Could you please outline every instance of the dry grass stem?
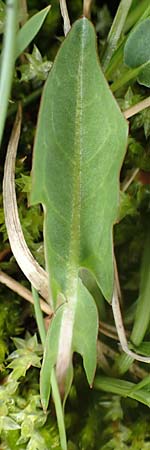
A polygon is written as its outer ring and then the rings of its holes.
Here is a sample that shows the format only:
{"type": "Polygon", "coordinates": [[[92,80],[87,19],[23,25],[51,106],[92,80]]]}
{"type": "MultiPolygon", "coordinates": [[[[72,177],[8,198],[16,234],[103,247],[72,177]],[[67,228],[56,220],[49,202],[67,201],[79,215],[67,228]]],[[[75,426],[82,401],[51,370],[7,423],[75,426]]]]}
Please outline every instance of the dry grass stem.
{"type": "Polygon", "coordinates": [[[20,135],[21,123],[21,109],[19,109],[8,146],[8,149],[6,158],[4,171],[3,190],[4,211],[7,230],[10,243],[12,251],[18,264],[25,275],[30,282],[39,292],[42,297],[48,301],[48,279],[47,274],[44,270],[37,262],[33,257],[29,249],[28,248],[24,238],[20,222],[18,213],[15,189],[15,161],[18,144],[20,135]]]}
{"type": "MultiPolygon", "coordinates": [[[[11,277],[6,274],[2,271],[0,271],[0,282],[16,293],[23,298],[29,302],[33,304],[34,304],[34,302],[33,297],[31,293],[28,289],[18,282],[11,277]]],[[[52,312],[49,305],[42,299],[40,299],[40,303],[42,311],[47,314],[51,316],[52,312]]]]}
{"type": "Polygon", "coordinates": [[[112,309],[114,317],[114,319],[118,335],[119,340],[123,351],[134,359],[138,361],[146,363],[150,363],[150,357],[146,357],[139,355],[131,350],[129,349],[126,336],[121,313],[118,295],[116,284],[114,284],[114,289],[112,301],[112,309]]]}
{"type": "Polygon", "coordinates": [[[2,262],[5,258],[7,256],[11,254],[11,248],[10,247],[6,247],[8,248],[4,248],[1,252],[0,250],[0,262],[2,262]]]}
{"type": "MultiPolygon", "coordinates": [[[[98,363],[101,367],[101,354],[105,355],[106,358],[110,358],[114,363],[115,359],[121,355],[113,349],[105,343],[104,343],[99,340],[98,339],[97,348],[97,355],[98,363]]],[[[148,372],[142,368],[136,363],[132,363],[132,364],[128,369],[128,370],[134,377],[135,378],[144,379],[148,374],[148,372]]],[[[105,363],[104,370],[107,369],[106,362],[105,363]]],[[[109,376],[110,374],[110,366],[109,368],[109,376]]]]}
{"type": "Polygon", "coordinates": [[[92,0],[84,0],[83,3],[83,15],[88,18],[92,17],[91,16],[91,12],[92,0]]]}
{"type": "Polygon", "coordinates": [[[20,23],[22,27],[26,22],[28,18],[28,17],[27,1],[25,0],[20,0],[20,5],[21,15],[21,19],[20,23]]]}
{"type": "Polygon", "coordinates": [[[66,36],[70,30],[71,28],[70,20],[69,17],[67,7],[66,0],[60,0],[60,6],[61,14],[63,18],[64,24],[64,35],[66,36]]]}
{"type": "Polygon", "coordinates": [[[119,299],[121,306],[122,304],[122,296],[121,291],[119,278],[117,264],[115,256],[115,253],[114,255],[114,266],[115,280],[116,284],[117,292],[119,299]]]}
{"type": "Polygon", "coordinates": [[[99,321],[99,333],[100,333],[108,337],[109,337],[114,340],[118,341],[118,336],[116,330],[116,328],[101,321],[99,321]]]}
{"type": "Polygon", "coordinates": [[[139,168],[135,168],[137,169],[133,170],[131,176],[129,178],[127,177],[122,184],[121,190],[123,191],[121,192],[126,192],[128,188],[139,172],[140,169],[139,168]]]}
{"type": "Polygon", "coordinates": [[[133,106],[129,108],[123,112],[125,118],[127,119],[137,114],[143,110],[149,107],[150,107],[150,95],[149,97],[133,106]]]}

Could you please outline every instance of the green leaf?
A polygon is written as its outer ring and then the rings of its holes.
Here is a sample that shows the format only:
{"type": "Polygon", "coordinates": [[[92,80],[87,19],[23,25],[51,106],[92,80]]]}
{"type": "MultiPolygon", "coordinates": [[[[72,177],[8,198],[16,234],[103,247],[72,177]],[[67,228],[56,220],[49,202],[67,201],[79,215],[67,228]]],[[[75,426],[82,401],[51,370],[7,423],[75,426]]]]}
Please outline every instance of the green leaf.
{"type": "Polygon", "coordinates": [[[104,54],[103,53],[102,64],[103,70],[105,70],[106,71],[109,65],[109,63],[113,54],[117,47],[118,42],[127,17],[129,11],[132,3],[132,0],[120,0],[120,2],[114,19],[107,38],[106,44],[106,48],[104,54]]]}
{"type": "MultiPolygon", "coordinates": [[[[76,314],[75,314],[72,344],[69,355],[68,367],[70,364],[67,380],[65,380],[65,395],[68,391],[72,380],[72,365],[70,361],[70,353],[77,352],[83,356],[83,362],[88,381],[90,385],[92,384],[96,367],[96,344],[98,329],[97,311],[96,306],[91,296],[80,280],[79,281],[77,296],[76,314]]],[[[50,381],[53,368],[57,361],[58,353],[62,353],[59,366],[57,370],[63,379],[64,376],[65,359],[67,359],[68,349],[68,334],[70,331],[70,327],[68,327],[68,319],[71,319],[70,305],[65,303],[60,307],[58,308],[50,325],[47,335],[45,350],[41,373],[41,398],[44,410],[46,410],[48,405],[50,393],[50,381]],[[65,333],[65,340],[60,332],[62,325],[62,333],[65,333]],[[61,340],[63,344],[61,347],[61,340]]]]}
{"type": "Polygon", "coordinates": [[[141,71],[139,75],[137,81],[138,79],[139,84],[141,84],[149,88],[150,88],[150,61],[148,65],[147,63],[147,67],[145,67],[145,69],[141,71]]]}
{"type": "Polygon", "coordinates": [[[37,367],[41,367],[40,360],[40,355],[39,357],[37,353],[41,353],[41,349],[42,349],[41,345],[38,344],[36,335],[32,336],[31,338],[30,334],[26,340],[24,340],[20,338],[13,338],[13,340],[17,348],[17,350],[16,350],[9,355],[8,360],[12,360],[7,367],[13,369],[13,372],[11,372],[11,378],[15,380],[18,380],[21,376],[25,376],[26,372],[30,367],[31,366],[37,367]]]}
{"type": "Polygon", "coordinates": [[[44,438],[40,435],[41,434],[34,431],[34,435],[31,438],[27,445],[26,450],[48,450],[48,447],[46,446],[44,438]]]}
{"type": "Polygon", "coordinates": [[[22,64],[18,69],[21,75],[20,82],[27,82],[35,78],[41,81],[46,80],[48,73],[52,67],[52,63],[50,61],[44,60],[42,58],[41,54],[36,46],[34,45],[32,54],[26,53],[25,55],[28,62],[26,64],[22,64]]]}
{"type": "Polygon", "coordinates": [[[56,362],[56,360],[58,348],[59,332],[60,328],[62,315],[64,306],[60,306],[57,310],[53,318],[48,330],[46,339],[46,343],[45,347],[42,367],[41,372],[40,388],[41,394],[41,400],[43,408],[45,411],[47,409],[50,395],[51,388],[50,384],[51,380],[52,367],[53,368],[56,362]]]}
{"type": "Polygon", "coordinates": [[[134,198],[129,195],[129,194],[122,192],[120,192],[120,204],[118,214],[118,221],[120,221],[125,217],[128,215],[132,215],[130,216],[137,214],[137,204],[134,198]]]}
{"type": "Polygon", "coordinates": [[[80,353],[83,357],[83,363],[89,384],[91,385],[93,381],[95,369],[96,369],[96,363],[97,355],[95,343],[97,338],[98,328],[97,311],[95,303],[92,298],[92,297],[83,284],[79,279],[78,294],[78,300],[76,310],[76,314],[74,327],[73,342],[73,351],[80,353]]]}
{"type": "MultiPolygon", "coordinates": [[[[150,355],[150,342],[148,341],[143,341],[138,347],[138,351],[141,355],[148,356],[150,355]]],[[[133,344],[132,348],[137,350],[137,346],[136,348],[133,344]]]]}
{"type": "Polygon", "coordinates": [[[138,23],[136,27],[130,33],[125,45],[124,50],[124,60],[125,64],[132,68],[136,68],[141,66],[141,69],[138,75],[138,82],[150,88],[150,16],[143,21],[138,23]]]}
{"type": "Polygon", "coordinates": [[[16,60],[20,55],[26,48],[34,38],[40,29],[46,17],[50,10],[51,6],[49,5],[29,19],[22,28],[18,31],[16,41],[16,60]]]}
{"type": "MultiPolygon", "coordinates": [[[[59,341],[57,366],[62,367],[62,359],[64,371],[69,368],[75,341],[79,352],[82,346],[75,337],[76,316],[84,326],[80,336],[86,335],[86,325],[78,311],[78,302],[86,301],[87,313],[90,317],[89,295],[82,285],[82,295],[79,286],[79,269],[84,266],[91,271],[107,300],[111,302],[113,287],[113,276],[112,227],[117,215],[119,178],[119,173],[125,150],[127,139],[127,123],[121,113],[102,73],[97,56],[95,32],[89,21],[84,18],[77,21],[64,41],[59,51],[45,86],[39,116],[34,151],[31,200],[32,204],[40,202],[44,205],[45,217],[44,231],[46,262],[46,267],[49,274],[55,310],[59,297],[63,298],[64,305],[59,334],[59,341]]],[[[93,344],[93,350],[87,348],[83,345],[82,354],[87,375],[90,381],[95,370],[95,360],[93,359],[93,368],[89,367],[88,363],[91,353],[95,354],[96,337],[90,339],[93,344]]],[[[93,326],[97,327],[96,313],[93,326]]]]}
{"type": "Polygon", "coordinates": [[[141,344],[149,325],[150,319],[150,303],[149,299],[150,285],[150,236],[149,229],[148,231],[145,238],[145,242],[142,259],[140,279],[140,286],[139,297],[137,303],[137,307],[135,315],[135,319],[133,328],[131,336],[131,340],[132,342],[135,346],[139,346],[141,344]]]}
{"type": "Polygon", "coordinates": [[[150,407],[150,395],[148,390],[142,388],[136,389],[134,391],[134,388],[139,385],[137,383],[137,385],[131,382],[115,378],[99,376],[98,378],[97,376],[94,382],[94,388],[100,390],[102,390],[108,393],[109,392],[119,395],[123,397],[129,397],[138,401],[146,405],[146,406],[150,407]]]}

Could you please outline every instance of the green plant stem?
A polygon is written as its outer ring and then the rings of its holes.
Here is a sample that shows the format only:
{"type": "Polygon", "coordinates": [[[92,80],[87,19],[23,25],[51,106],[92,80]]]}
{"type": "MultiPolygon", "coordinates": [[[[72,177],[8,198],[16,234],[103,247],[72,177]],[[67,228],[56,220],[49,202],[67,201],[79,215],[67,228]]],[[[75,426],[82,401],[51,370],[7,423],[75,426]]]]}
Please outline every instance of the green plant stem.
{"type": "Polygon", "coordinates": [[[148,13],[149,4],[149,0],[143,0],[139,2],[138,1],[135,7],[130,11],[123,30],[125,33],[129,31],[139,20],[143,20],[143,17],[147,17],[148,13]]]}
{"type": "Polygon", "coordinates": [[[1,145],[2,138],[5,122],[7,111],[8,102],[10,93],[13,76],[13,72],[15,60],[15,54],[16,34],[17,22],[18,4],[18,0],[7,0],[6,7],[6,20],[4,36],[4,40],[2,54],[1,68],[0,81],[0,143],[1,145]]]}
{"type": "MultiPolygon", "coordinates": [[[[150,405],[150,397],[148,391],[143,389],[137,389],[137,385],[131,382],[119,379],[109,377],[97,376],[95,379],[94,384],[94,388],[97,390],[102,390],[108,393],[109,392],[119,395],[123,397],[129,397],[143,403],[149,407],[150,405]],[[134,393],[134,390],[135,386],[136,388],[134,393]]],[[[149,379],[148,382],[149,384],[149,379]]]]}
{"type": "Polygon", "coordinates": [[[144,64],[136,68],[132,69],[127,69],[124,74],[120,75],[120,76],[116,81],[112,83],[111,88],[112,92],[114,92],[121,88],[130,81],[138,76],[140,72],[144,67],[147,64],[144,64]]]}
{"type": "Polygon", "coordinates": [[[148,6],[146,10],[144,12],[139,21],[143,21],[144,20],[148,17],[150,16],[150,6],[148,6]]]}
{"type": "Polygon", "coordinates": [[[121,0],[116,14],[107,39],[107,46],[104,54],[102,60],[102,66],[104,71],[106,70],[109,64],[111,58],[115,50],[123,28],[126,20],[126,18],[132,3],[132,0],[121,0]]]}
{"type": "MultiPolygon", "coordinates": [[[[110,81],[111,77],[112,73],[116,70],[119,64],[121,64],[122,61],[123,63],[123,55],[124,47],[126,40],[128,36],[126,34],[122,39],[122,41],[119,46],[120,47],[116,48],[112,55],[112,56],[109,63],[106,68],[105,73],[106,78],[110,81]]],[[[144,12],[144,13],[140,18],[138,21],[138,22],[143,20],[149,16],[150,14],[150,5],[144,12]]],[[[129,18],[130,16],[130,11],[128,16],[129,18]]],[[[131,14],[132,16],[132,11],[131,14]]],[[[103,57],[104,58],[105,54],[103,57]]],[[[143,9],[142,10],[143,12],[143,9]]],[[[134,26],[134,23],[133,24],[134,26]]],[[[107,52],[107,49],[106,50],[107,52]]]]}
{"type": "Polygon", "coordinates": [[[58,385],[56,377],[55,372],[55,371],[53,368],[51,375],[51,377],[52,393],[55,405],[57,420],[60,438],[60,441],[62,450],[67,450],[67,445],[66,434],[65,430],[64,417],[61,400],[58,385]]]}
{"type": "Polygon", "coordinates": [[[145,240],[145,244],[143,254],[141,269],[140,291],[139,296],[137,303],[137,307],[136,311],[134,324],[133,329],[131,335],[131,341],[132,341],[134,345],[138,347],[142,342],[150,321],[150,303],[149,299],[150,285],[150,234],[148,230],[148,232],[145,240]]]}
{"type": "MultiPolygon", "coordinates": [[[[56,412],[58,426],[60,439],[61,446],[62,450],[67,450],[67,445],[66,434],[65,430],[64,417],[61,400],[57,382],[54,368],[52,371],[51,379],[52,393],[54,401],[56,412]]],[[[40,306],[39,296],[37,291],[36,290],[32,285],[31,287],[34,300],[34,306],[36,319],[40,336],[43,347],[44,348],[45,347],[46,337],[46,333],[45,326],[42,313],[40,306]]]]}
{"type": "Polygon", "coordinates": [[[105,75],[108,80],[111,80],[111,76],[115,71],[117,67],[118,69],[119,64],[121,64],[123,60],[123,53],[125,40],[125,36],[119,46],[113,54],[109,64],[105,72],[105,75]]]}
{"type": "Polygon", "coordinates": [[[44,322],[43,317],[42,311],[41,311],[39,295],[36,289],[31,284],[32,293],[34,301],[34,308],[35,312],[36,320],[37,323],[40,336],[40,338],[44,349],[46,338],[46,331],[44,322]]]}

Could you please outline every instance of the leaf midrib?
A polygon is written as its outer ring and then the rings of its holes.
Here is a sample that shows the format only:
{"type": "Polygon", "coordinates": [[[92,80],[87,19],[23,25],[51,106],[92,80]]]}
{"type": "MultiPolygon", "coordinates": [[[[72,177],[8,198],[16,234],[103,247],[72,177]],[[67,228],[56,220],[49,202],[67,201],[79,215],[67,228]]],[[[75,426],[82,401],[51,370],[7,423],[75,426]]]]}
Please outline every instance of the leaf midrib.
{"type": "Polygon", "coordinates": [[[71,297],[75,299],[75,289],[77,292],[77,284],[79,263],[80,249],[80,226],[81,204],[81,198],[82,184],[81,180],[82,172],[81,168],[82,164],[82,151],[83,147],[82,136],[82,126],[83,104],[83,71],[84,49],[84,20],[83,23],[83,33],[81,41],[80,56],[77,75],[77,87],[76,102],[75,125],[74,154],[73,186],[72,209],[71,225],[70,240],[70,244],[68,262],[67,285],[66,293],[68,294],[67,297],[71,295],[71,297]]]}

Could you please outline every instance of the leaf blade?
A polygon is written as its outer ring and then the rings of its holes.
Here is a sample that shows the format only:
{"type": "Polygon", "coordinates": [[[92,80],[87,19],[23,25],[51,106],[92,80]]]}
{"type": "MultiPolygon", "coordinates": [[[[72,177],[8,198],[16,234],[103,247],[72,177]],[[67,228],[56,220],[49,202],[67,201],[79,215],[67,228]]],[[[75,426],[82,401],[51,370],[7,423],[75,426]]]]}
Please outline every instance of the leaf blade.
{"type": "Polygon", "coordinates": [[[94,383],[94,388],[97,390],[102,390],[106,392],[111,392],[111,393],[119,395],[123,397],[129,397],[138,401],[144,404],[149,407],[150,407],[150,396],[148,390],[142,388],[138,390],[137,388],[134,392],[134,387],[139,385],[137,383],[137,385],[131,382],[120,379],[113,378],[109,377],[97,376],[94,383]]]}
{"type": "Polygon", "coordinates": [[[92,273],[106,298],[110,303],[113,289],[113,272],[112,227],[117,215],[117,206],[119,194],[119,171],[125,151],[127,136],[127,124],[116,103],[100,68],[97,56],[95,33],[93,27],[87,19],[83,18],[75,23],[58,52],[44,89],[42,101],[39,114],[37,132],[34,149],[31,201],[33,203],[40,202],[44,205],[45,215],[44,233],[46,265],[49,274],[56,310],[58,297],[62,294],[64,301],[63,312],[59,332],[58,345],[56,350],[57,358],[56,370],[61,383],[70,368],[73,351],[77,350],[82,354],[88,380],[91,384],[94,375],[96,362],[97,314],[94,303],[92,308],[94,333],[91,326],[90,333],[92,345],[93,361],[89,363],[91,350],[81,344],[76,334],[77,318],[80,323],[80,331],[83,339],[84,323],[80,309],[82,298],[86,301],[87,316],[91,307],[91,297],[87,291],[79,289],[79,271],[81,267],[87,267],[92,273]]]}
{"type": "Polygon", "coordinates": [[[31,199],[32,203],[40,202],[48,205],[52,212],[50,221],[46,216],[45,223],[45,245],[47,249],[46,259],[48,271],[51,271],[52,284],[54,279],[58,286],[57,293],[66,291],[66,275],[68,271],[68,259],[72,253],[70,245],[80,245],[80,254],[78,258],[76,247],[74,257],[77,268],[84,266],[93,271],[106,298],[110,301],[112,292],[113,278],[112,251],[112,226],[117,215],[118,187],[118,174],[125,151],[127,132],[127,125],[110,91],[99,66],[96,51],[94,30],[88,20],[84,18],[76,22],[57,55],[56,59],[45,87],[39,115],[37,134],[35,142],[32,177],[32,188],[31,199]],[[79,157],[82,158],[82,185],[78,194],[80,165],[79,157]],[[72,237],[71,232],[74,226],[77,234],[80,227],[80,236],[74,236],[74,242],[78,239],[78,243],[72,244],[72,237]],[[79,155],[78,139],[83,139],[82,154],[79,155]],[[83,90],[79,106],[77,104],[77,94],[83,90]],[[110,193],[112,193],[111,210],[109,210],[108,199],[110,193]],[[101,256],[97,262],[97,247],[101,248],[101,256]],[[104,262],[107,253],[107,272],[104,262]],[[82,69],[82,83],[78,76],[82,69]],[[74,224],[75,216],[78,216],[78,224],[74,224]],[[109,193],[105,188],[108,180],[109,193]],[[99,216],[102,215],[100,227],[99,225],[99,216]],[[83,118],[79,117],[82,108],[83,118]],[[111,151],[108,155],[108,149],[111,144],[111,151]],[[61,242],[56,238],[61,235],[61,242]],[[91,80],[91,87],[89,90],[89,80],[91,80]],[[43,151],[41,160],[41,146],[43,151]],[[101,180],[97,186],[97,179],[101,180]],[[74,212],[74,205],[78,207],[74,212]],[[101,271],[103,275],[96,275],[101,271]],[[92,201],[96,201],[92,207],[92,201]],[[68,70],[68,60],[70,62],[68,70]],[[105,162],[103,162],[105,152],[105,162]],[[105,208],[105,218],[103,212],[105,208]],[[39,176],[41,181],[39,185],[39,176]]]}
{"type": "Polygon", "coordinates": [[[51,6],[52,5],[50,5],[45,8],[37,13],[26,22],[22,28],[18,31],[16,39],[16,59],[20,56],[34,38],[40,29],[46,17],[50,10],[51,6]]]}
{"type": "Polygon", "coordinates": [[[138,82],[145,86],[150,87],[150,16],[143,21],[138,23],[135,27],[130,33],[125,45],[124,50],[124,61],[126,65],[132,68],[136,68],[141,66],[141,69],[138,75],[138,82]]]}

